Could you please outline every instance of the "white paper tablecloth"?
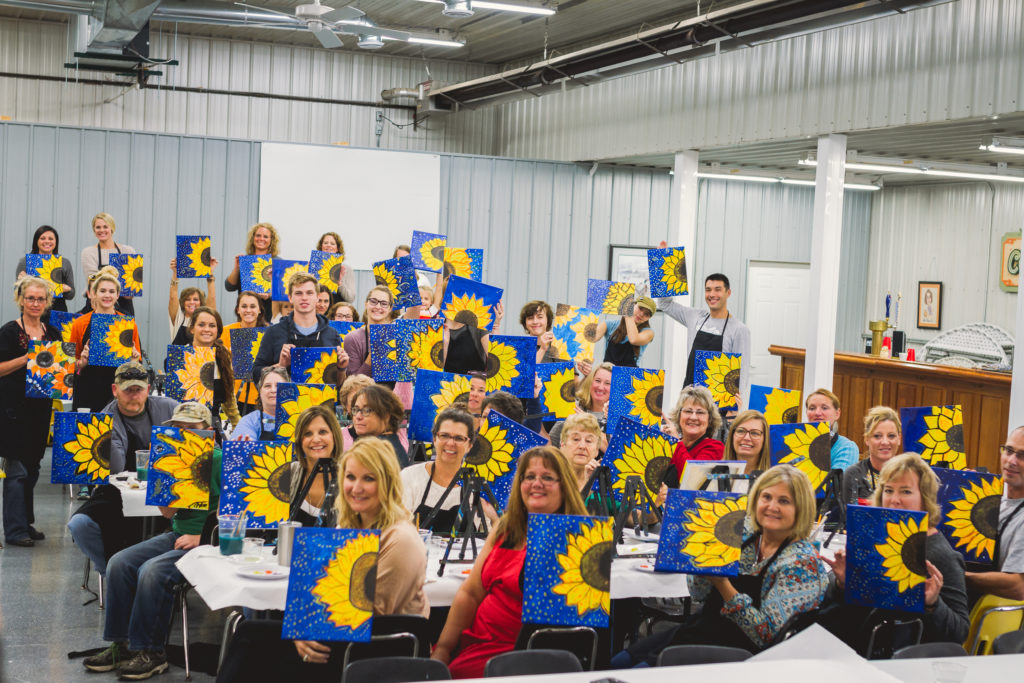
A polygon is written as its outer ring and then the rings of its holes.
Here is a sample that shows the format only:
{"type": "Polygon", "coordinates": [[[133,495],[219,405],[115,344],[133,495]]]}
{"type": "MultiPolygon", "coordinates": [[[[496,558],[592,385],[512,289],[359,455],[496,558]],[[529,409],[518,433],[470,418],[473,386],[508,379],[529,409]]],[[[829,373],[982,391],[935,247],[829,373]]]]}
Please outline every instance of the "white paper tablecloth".
{"type": "Polygon", "coordinates": [[[128,477],[125,481],[121,481],[112,476],[108,481],[120,490],[122,501],[122,512],[125,517],[161,516],[161,512],[157,506],[147,506],[145,502],[146,496],[146,482],[138,482],[135,473],[128,473],[128,477]],[[140,487],[132,488],[132,483],[137,483],[140,487]]]}

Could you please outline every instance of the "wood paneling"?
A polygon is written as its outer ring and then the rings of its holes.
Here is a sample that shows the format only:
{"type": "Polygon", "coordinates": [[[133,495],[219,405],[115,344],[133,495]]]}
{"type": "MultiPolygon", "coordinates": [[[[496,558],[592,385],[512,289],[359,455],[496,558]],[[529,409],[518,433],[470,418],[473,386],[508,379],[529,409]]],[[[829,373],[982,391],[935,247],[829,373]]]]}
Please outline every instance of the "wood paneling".
{"type": "MultiPolygon", "coordinates": [[[[998,450],[1009,432],[1008,423],[1011,377],[1007,374],[877,358],[869,355],[837,353],[835,357],[833,391],[838,395],[842,407],[839,428],[840,433],[856,442],[862,453],[866,452],[863,440],[863,417],[873,405],[886,405],[896,410],[906,407],[937,405],[962,405],[966,454],[969,467],[983,466],[996,473],[1000,470],[998,450]]],[[[780,387],[802,390],[804,374],[804,349],[774,346],[768,347],[771,353],[781,358],[780,387]]]]}

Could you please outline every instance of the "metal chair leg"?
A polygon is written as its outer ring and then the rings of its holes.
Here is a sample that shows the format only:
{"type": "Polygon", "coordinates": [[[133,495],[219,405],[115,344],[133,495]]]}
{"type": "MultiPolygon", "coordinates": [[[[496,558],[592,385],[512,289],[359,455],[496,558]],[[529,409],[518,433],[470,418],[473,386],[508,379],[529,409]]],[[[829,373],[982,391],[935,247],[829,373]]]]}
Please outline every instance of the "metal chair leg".
{"type": "Polygon", "coordinates": [[[105,601],[104,597],[105,591],[105,579],[102,574],[98,574],[98,597],[99,609],[103,610],[105,606],[105,601]]]}
{"type": "Polygon", "coordinates": [[[217,671],[219,672],[226,654],[226,650],[229,645],[231,638],[237,629],[239,623],[244,617],[243,612],[234,609],[228,616],[224,626],[218,661],[217,671]]]}
{"type": "Polygon", "coordinates": [[[192,681],[191,677],[188,634],[188,622],[187,599],[187,588],[183,588],[180,592],[182,623],[185,669],[185,681],[192,681]]]}
{"type": "Polygon", "coordinates": [[[91,567],[91,561],[87,556],[85,559],[83,573],[82,583],[81,588],[88,590],[89,579],[90,575],[91,567]]]}

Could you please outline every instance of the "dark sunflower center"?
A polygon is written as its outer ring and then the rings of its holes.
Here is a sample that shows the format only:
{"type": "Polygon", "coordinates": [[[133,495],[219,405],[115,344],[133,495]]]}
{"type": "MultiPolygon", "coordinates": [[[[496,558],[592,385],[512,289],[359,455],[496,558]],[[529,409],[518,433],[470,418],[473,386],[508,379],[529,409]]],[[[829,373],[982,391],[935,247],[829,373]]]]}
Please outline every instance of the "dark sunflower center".
{"type": "Polygon", "coordinates": [[[584,553],[580,561],[580,570],[583,581],[593,589],[604,592],[609,591],[610,583],[610,573],[612,557],[613,542],[605,541],[593,545],[584,553]]]}
{"type": "Polygon", "coordinates": [[[440,245],[431,248],[429,252],[432,257],[437,260],[443,262],[444,256],[445,247],[440,245]]]}
{"type": "Polygon", "coordinates": [[[106,432],[94,441],[92,446],[91,453],[93,459],[98,462],[104,469],[109,469],[110,463],[111,442],[112,436],[111,432],[106,432]]]}
{"type": "Polygon", "coordinates": [[[586,341],[591,342],[596,341],[597,337],[597,331],[598,327],[596,323],[589,323],[584,327],[583,336],[586,341]]]}
{"type": "Polygon", "coordinates": [[[353,564],[350,576],[350,601],[359,611],[372,612],[374,599],[377,568],[377,552],[371,552],[361,555],[353,564]]]}
{"type": "Polygon", "coordinates": [[[200,259],[201,262],[204,266],[209,267],[211,262],[211,256],[209,246],[201,252],[200,259]]]}
{"type": "Polygon", "coordinates": [[[491,443],[486,439],[482,437],[478,437],[465,457],[465,462],[470,465],[479,466],[486,464],[492,458],[493,450],[491,443]]]}
{"type": "Polygon", "coordinates": [[[571,403],[575,401],[575,385],[573,378],[569,378],[560,387],[559,391],[561,398],[567,402],[571,403]]]}
{"type": "Polygon", "coordinates": [[[743,525],[746,514],[744,510],[736,510],[728,513],[719,518],[715,526],[714,535],[717,540],[726,545],[733,548],[740,548],[742,544],[743,525]]]}
{"type": "Polygon", "coordinates": [[[291,479],[291,470],[290,463],[285,463],[273,471],[267,481],[267,487],[272,496],[278,500],[286,503],[290,501],[291,479]]]}
{"type": "Polygon", "coordinates": [[[44,369],[52,366],[55,361],[54,355],[48,351],[42,351],[36,355],[35,361],[37,366],[44,369]]]}
{"type": "Polygon", "coordinates": [[[782,418],[783,423],[794,424],[798,422],[799,416],[799,408],[794,406],[786,409],[783,413],[782,418]]]}
{"type": "Polygon", "coordinates": [[[262,269],[261,273],[261,277],[264,281],[268,282],[272,282],[272,267],[273,266],[269,265],[262,269]]]}
{"type": "Polygon", "coordinates": [[[375,276],[375,284],[381,286],[387,287],[388,283],[384,276],[375,273],[374,278],[375,276]]]}
{"type": "Polygon", "coordinates": [[[983,498],[976,503],[972,508],[970,514],[970,520],[973,527],[983,536],[990,539],[995,539],[997,535],[999,512],[1001,501],[1001,496],[995,495],[991,495],[983,498]]]}
{"type": "Polygon", "coordinates": [[[964,446],[963,425],[953,425],[946,433],[946,440],[951,450],[962,453],[964,450],[964,446]]]}
{"type": "Polygon", "coordinates": [[[446,278],[456,273],[456,269],[454,265],[450,262],[444,260],[443,267],[443,273],[446,278]]]}
{"type": "Polygon", "coordinates": [[[431,348],[429,354],[431,362],[437,367],[439,368],[443,367],[443,341],[437,341],[431,348]]]}
{"type": "Polygon", "coordinates": [[[920,576],[928,576],[925,561],[926,532],[920,531],[912,534],[904,541],[901,550],[901,559],[909,571],[920,576]]]}
{"type": "Polygon", "coordinates": [[[124,330],[119,334],[118,339],[121,346],[125,348],[129,348],[133,347],[133,330],[130,328],[124,330]]]}
{"type": "Polygon", "coordinates": [[[663,386],[656,386],[650,388],[647,392],[644,398],[645,405],[649,412],[660,418],[662,414],[663,392],[663,386]]]}
{"type": "Polygon", "coordinates": [[[323,382],[329,384],[337,384],[339,377],[339,370],[337,364],[331,361],[324,369],[323,374],[323,382]]]}
{"type": "Polygon", "coordinates": [[[812,463],[820,470],[827,472],[831,469],[831,435],[827,433],[816,436],[808,447],[808,456],[812,463]]]}
{"type": "Polygon", "coordinates": [[[199,380],[203,387],[209,391],[214,391],[214,376],[215,364],[212,360],[203,364],[199,372],[199,380]]]}
{"type": "Polygon", "coordinates": [[[134,282],[141,284],[143,281],[143,267],[139,266],[132,271],[131,275],[134,282]]]}
{"type": "Polygon", "coordinates": [[[213,451],[206,451],[196,458],[191,465],[191,473],[193,482],[196,487],[205,493],[209,493],[210,483],[213,464],[213,451]]]}
{"type": "Polygon", "coordinates": [[[657,456],[648,461],[644,469],[643,475],[645,484],[649,491],[659,492],[663,477],[668,467],[671,463],[671,458],[664,456],[657,456]]]}
{"type": "Polygon", "coordinates": [[[61,348],[64,354],[70,358],[74,356],[76,348],[74,344],[70,342],[61,342],[61,348]]]}
{"type": "Polygon", "coordinates": [[[485,365],[485,373],[487,378],[494,377],[500,369],[501,365],[500,359],[494,353],[488,353],[485,365]]]}
{"type": "Polygon", "coordinates": [[[723,383],[726,390],[730,395],[735,396],[739,393],[740,369],[729,370],[724,379],[723,383]]]}
{"type": "Polygon", "coordinates": [[[75,375],[73,372],[68,372],[63,375],[63,381],[65,386],[69,388],[73,388],[75,375]]]}
{"type": "Polygon", "coordinates": [[[476,314],[468,310],[460,310],[455,316],[454,320],[459,323],[461,323],[474,328],[478,327],[478,318],[476,314]]]}
{"type": "Polygon", "coordinates": [[[340,284],[341,276],[342,264],[338,263],[329,269],[329,279],[336,284],[340,284]]]}
{"type": "Polygon", "coordinates": [[[677,279],[682,283],[686,283],[686,270],[685,261],[681,258],[676,261],[673,270],[674,274],[677,279]]]}
{"type": "Polygon", "coordinates": [[[618,315],[629,316],[633,315],[634,305],[635,307],[635,302],[632,297],[628,297],[620,302],[618,309],[618,315]]]}

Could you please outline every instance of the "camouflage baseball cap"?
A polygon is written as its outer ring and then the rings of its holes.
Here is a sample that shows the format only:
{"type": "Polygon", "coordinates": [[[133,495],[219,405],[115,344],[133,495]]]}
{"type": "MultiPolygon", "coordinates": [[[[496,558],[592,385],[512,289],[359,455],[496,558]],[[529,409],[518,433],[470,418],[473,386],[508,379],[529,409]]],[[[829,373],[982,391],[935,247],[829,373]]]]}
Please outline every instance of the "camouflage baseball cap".
{"type": "Polygon", "coordinates": [[[173,422],[184,423],[203,423],[207,425],[212,425],[212,418],[210,410],[204,404],[196,402],[181,403],[176,406],[171,418],[164,423],[166,425],[173,422]]]}
{"type": "Polygon", "coordinates": [[[117,367],[114,378],[114,382],[118,388],[123,390],[135,386],[146,388],[149,386],[149,376],[145,367],[139,361],[131,360],[117,367]]]}

